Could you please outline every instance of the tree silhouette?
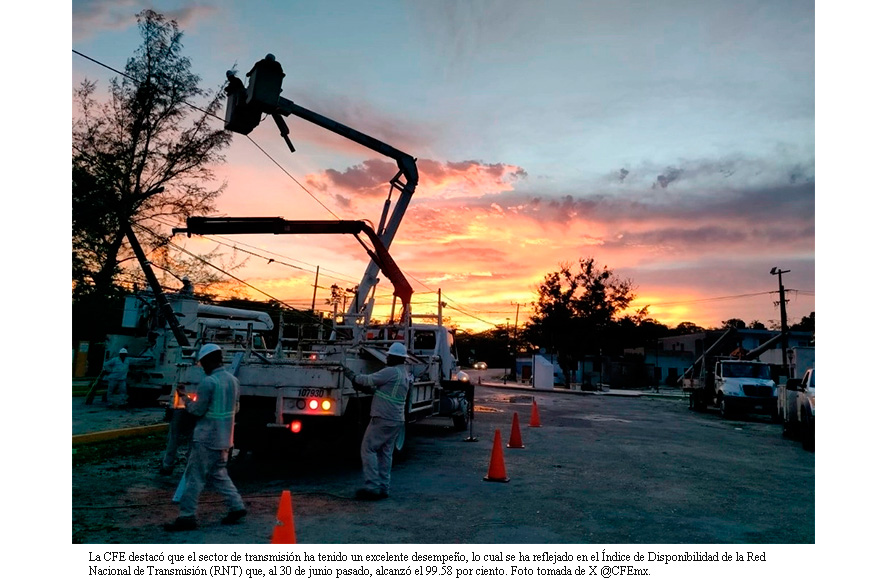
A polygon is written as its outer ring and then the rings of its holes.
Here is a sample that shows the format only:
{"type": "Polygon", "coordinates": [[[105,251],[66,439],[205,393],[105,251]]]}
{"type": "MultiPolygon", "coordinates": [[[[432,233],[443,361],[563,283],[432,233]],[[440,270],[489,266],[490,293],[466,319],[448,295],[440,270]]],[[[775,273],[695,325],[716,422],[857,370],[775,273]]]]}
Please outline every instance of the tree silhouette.
{"type": "Polygon", "coordinates": [[[74,310],[79,307],[78,318],[90,323],[93,338],[105,330],[97,321],[104,319],[107,305],[121,293],[119,278],[122,262],[134,259],[124,237],[125,227],[142,224],[148,229],[134,229],[147,254],[166,245],[167,239],[159,233],[165,220],[175,224],[190,215],[210,212],[225,184],[214,185],[213,165],[224,160],[220,152],[231,142],[230,132],[215,128],[214,117],[223,95],[199,88],[200,77],[192,73],[190,60],[182,55],[181,33],[176,22],[150,9],[136,15],[142,43],[127,62],[123,77],[111,79],[107,99],[98,99],[94,82],[86,80],[74,91],[75,113],[72,130],[72,265],[74,310]],[[200,108],[194,108],[197,100],[207,102],[200,108]]]}
{"type": "Polygon", "coordinates": [[[615,338],[619,332],[616,315],[628,308],[634,298],[633,287],[631,280],[621,280],[606,266],[599,268],[592,257],[579,260],[577,271],[572,271],[570,264],[563,264],[558,271],[547,274],[543,282],[537,289],[538,298],[525,331],[526,339],[531,343],[555,352],[566,379],[566,387],[572,382],[571,372],[577,368],[577,362],[586,354],[610,353],[616,346],[615,338]]]}

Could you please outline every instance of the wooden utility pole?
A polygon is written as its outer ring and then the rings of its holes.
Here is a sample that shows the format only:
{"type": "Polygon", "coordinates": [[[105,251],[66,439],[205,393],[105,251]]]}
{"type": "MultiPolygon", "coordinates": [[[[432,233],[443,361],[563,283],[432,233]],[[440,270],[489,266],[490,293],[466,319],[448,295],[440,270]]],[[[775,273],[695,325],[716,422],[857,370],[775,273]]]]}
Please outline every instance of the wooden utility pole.
{"type": "Polygon", "coordinates": [[[314,286],[311,309],[313,314],[315,311],[316,301],[316,297],[318,285],[319,277],[319,264],[316,268],[316,272],[314,286]]]}
{"type": "Polygon", "coordinates": [[[789,367],[787,351],[788,349],[788,331],[786,307],[785,291],[782,280],[782,274],[790,272],[790,270],[782,270],[775,267],[770,270],[770,275],[778,275],[779,288],[779,302],[781,321],[781,340],[782,364],[786,372],[786,376],[791,378],[791,371],[789,367]]]}

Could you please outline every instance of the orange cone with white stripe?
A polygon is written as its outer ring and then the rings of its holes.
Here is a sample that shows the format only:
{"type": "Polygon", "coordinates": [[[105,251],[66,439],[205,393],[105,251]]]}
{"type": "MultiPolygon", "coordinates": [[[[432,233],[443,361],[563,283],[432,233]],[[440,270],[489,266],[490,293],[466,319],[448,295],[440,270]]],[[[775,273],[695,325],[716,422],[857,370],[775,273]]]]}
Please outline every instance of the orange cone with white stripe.
{"type": "Polygon", "coordinates": [[[532,411],[531,416],[530,427],[542,427],[539,414],[537,405],[535,400],[533,399],[532,411]]]}
{"type": "Polygon", "coordinates": [[[495,432],[490,464],[488,474],[483,478],[485,481],[498,482],[508,482],[510,477],[507,477],[504,462],[500,430],[496,430],[495,432]]]}
{"type": "Polygon", "coordinates": [[[277,515],[277,520],[272,534],[271,544],[295,544],[296,540],[291,501],[291,496],[289,491],[283,490],[280,500],[277,515]]]}

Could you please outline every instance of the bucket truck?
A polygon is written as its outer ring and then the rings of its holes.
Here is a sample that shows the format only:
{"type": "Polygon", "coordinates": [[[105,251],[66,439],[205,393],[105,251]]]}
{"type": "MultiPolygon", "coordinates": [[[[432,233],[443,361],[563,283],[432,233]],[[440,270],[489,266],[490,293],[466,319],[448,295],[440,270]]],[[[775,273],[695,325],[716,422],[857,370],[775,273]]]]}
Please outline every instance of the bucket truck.
{"type": "MultiPolygon", "coordinates": [[[[228,234],[303,234],[354,235],[361,243],[371,259],[344,316],[315,337],[284,338],[285,328],[279,328],[277,344],[265,351],[254,344],[257,320],[237,318],[245,333],[239,348],[224,348],[225,362],[241,383],[240,409],[236,415],[235,445],[242,451],[273,445],[276,440],[360,436],[367,422],[372,396],[356,392],[342,370],[347,367],[357,373],[371,373],[385,365],[387,348],[394,342],[404,343],[409,354],[406,367],[413,379],[405,405],[407,423],[427,417],[446,417],[456,428],[465,429],[471,416],[474,388],[467,375],[459,370],[452,331],[441,324],[440,307],[437,324],[412,322],[410,299],[414,291],[388,251],[418,183],[416,159],[387,144],[280,97],[283,69],[273,56],[269,55],[252,68],[248,86],[228,71],[226,129],[247,135],[267,116],[272,116],[291,151],[295,151],[284,117],[296,116],[397,161],[397,166],[377,230],[362,220],[286,220],[278,217],[188,218],[186,226],[173,231],[189,235],[228,234]],[[371,316],[379,271],[393,284],[395,298],[401,302],[401,315],[383,324],[373,323],[371,316]],[[390,202],[394,191],[400,192],[394,204],[390,202]]],[[[178,353],[171,361],[176,373],[165,373],[162,379],[174,388],[195,385],[201,376],[193,361],[193,348],[181,349],[171,333],[161,332],[167,344],[158,357],[173,349],[178,353]]],[[[183,328],[194,348],[214,339],[196,304],[174,296],[171,303],[181,319],[190,325],[183,328]]],[[[396,451],[401,454],[406,446],[404,431],[396,442],[396,451]]],[[[232,313],[223,312],[224,323],[232,313]]]]}

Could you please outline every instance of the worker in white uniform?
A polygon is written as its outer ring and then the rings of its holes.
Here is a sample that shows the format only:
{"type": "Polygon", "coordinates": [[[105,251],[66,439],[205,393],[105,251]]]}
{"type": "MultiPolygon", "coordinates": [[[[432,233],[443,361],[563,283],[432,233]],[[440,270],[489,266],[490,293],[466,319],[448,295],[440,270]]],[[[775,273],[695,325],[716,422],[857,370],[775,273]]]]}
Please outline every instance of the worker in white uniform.
{"type": "Polygon", "coordinates": [[[107,382],[107,399],[111,406],[125,406],[128,402],[127,387],[126,383],[129,370],[128,352],[126,348],[121,348],[117,356],[109,359],[104,363],[102,372],[107,382]]]}
{"type": "Polygon", "coordinates": [[[410,382],[409,375],[405,367],[407,351],[402,343],[393,343],[388,350],[386,367],[372,374],[357,374],[349,369],[345,369],[345,374],[351,381],[355,389],[374,394],[370,414],[370,421],[365,432],[361,447],[362,467],[365,487],[356,492],[357,499],[368,500],[384,499],[389,496],[393,449],[397,438],[405,425],[405,404],[410,382]]]}
{"type": "Polygon", "coordinates": [[[221,524],[236,524],[247,514],[244,502],[228,474],[227,467],[230,450],[233,446],[234,417],[238,407],[239,395],[239,382],[222,364],[222,355],[220,347],[214,344],[206,344],[200,350],[197,358],[206,375],[200,384],[194,397],[187,394],[186,411],[197,418],[191,449],[184,476],[186,483],[180,499],[180,513],[176,521],[163,525],[167,531],[183,531],[197,529],[196,512],[200,494],[207,483],[211,483],[215,490],[224,496],[229,508],[228,514],[221,520],[221,524]]]}

